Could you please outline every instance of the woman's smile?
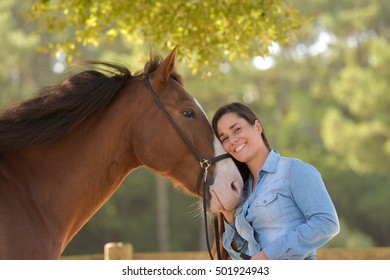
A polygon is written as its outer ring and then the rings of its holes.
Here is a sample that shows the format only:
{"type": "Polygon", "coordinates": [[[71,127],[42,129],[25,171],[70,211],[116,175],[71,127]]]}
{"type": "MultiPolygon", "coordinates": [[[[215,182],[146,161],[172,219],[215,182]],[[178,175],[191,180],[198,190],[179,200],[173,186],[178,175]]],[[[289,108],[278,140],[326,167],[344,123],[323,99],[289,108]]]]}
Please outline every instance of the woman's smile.
{"type": "Polygon", "coordinates": [[[236,153],[240,152],[246,145],[246,143],[244,143],[240,145],[233,151],[236,153]]]}

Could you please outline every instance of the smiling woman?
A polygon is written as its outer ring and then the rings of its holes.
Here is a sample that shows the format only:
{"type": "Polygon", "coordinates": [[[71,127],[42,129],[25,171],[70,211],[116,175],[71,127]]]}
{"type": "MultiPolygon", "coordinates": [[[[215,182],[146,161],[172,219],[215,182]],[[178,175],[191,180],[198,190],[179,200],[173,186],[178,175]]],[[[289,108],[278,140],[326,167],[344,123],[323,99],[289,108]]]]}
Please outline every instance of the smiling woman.
{"type": "Polygon", "coordinates": [[[245,164],[251,173],[244,184],[243,198],[240,204],[236,209],[223,211],[225,231],[222,237],[223,245],[232,259],[316,259],[316,250],[327,242],[339,232],[339,223],[336,211],[318,171],[312,166],[297,159],[283,157],[276,151],[271,149],[259,118],[246,105],[239,103],[233,103],[220,108],[216,113],[212,122],[213,127],[225,150],[238,161],[245,164]]]}

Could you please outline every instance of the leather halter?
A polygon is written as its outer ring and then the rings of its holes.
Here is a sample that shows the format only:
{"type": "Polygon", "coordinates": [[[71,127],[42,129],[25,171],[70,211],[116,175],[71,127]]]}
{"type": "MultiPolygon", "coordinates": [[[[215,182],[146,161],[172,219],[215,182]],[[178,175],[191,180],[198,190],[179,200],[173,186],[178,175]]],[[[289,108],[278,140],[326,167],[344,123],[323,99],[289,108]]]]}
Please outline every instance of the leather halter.
{"type": "MultiPolygon", "coordinates": [[[[206,240],[209,256],[213,260],[208,234],[207,209],[207,199],[206,194],[211,183],[207,180],[208,172],[208,168],[213,164],[221,160],[226,159],[232,157],[228,154],[223,154],[215,157],[211,159],[207,159],[200,154],[188,140],[169,114],[166,110],[162,104],[160,100],[154,91],[151,85],[147,74],[142,74],[143,78],[148,88],[156,103],[181,137],[194,154],[200,165],[200,170],[197,181],[197,191],[199,196],[200,187],[203,182],[203,209],[205,226],[206,236],[206,240]]],[[[222,259],[220,249],[219,242],[218,223],[215,217],[214,222],[216,243],[216,247],[217,251],[218,259],[222,259]]]]}

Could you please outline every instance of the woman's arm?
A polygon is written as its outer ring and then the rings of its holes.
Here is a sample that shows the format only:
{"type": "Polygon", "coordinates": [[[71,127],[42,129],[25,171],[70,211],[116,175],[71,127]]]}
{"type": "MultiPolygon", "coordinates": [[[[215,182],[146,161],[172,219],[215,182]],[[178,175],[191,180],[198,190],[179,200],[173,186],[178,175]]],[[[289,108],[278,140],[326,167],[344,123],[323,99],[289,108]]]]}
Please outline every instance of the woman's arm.
{"type": "Polygon", "coordinates": [[[322,246],[332,238],[339,232],[339,223],[336,211],[334,206],[318,171],[310,165],[297,160],[291,167],[290,182],[291,194],[298,207],[307,221],[293,230],[289,231],[286,235],[278,237],[277,239],[263,248],[265,255],[272,259],[304,259],[311,252],[322,246]]]}

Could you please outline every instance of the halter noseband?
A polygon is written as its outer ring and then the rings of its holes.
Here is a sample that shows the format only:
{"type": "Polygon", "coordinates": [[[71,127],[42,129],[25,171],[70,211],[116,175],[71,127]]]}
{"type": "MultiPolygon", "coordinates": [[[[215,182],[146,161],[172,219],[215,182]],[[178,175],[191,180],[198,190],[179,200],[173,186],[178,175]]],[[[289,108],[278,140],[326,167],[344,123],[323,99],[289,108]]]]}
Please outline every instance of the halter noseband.
{"type": "MultiPolygon", "coordinates": [[[[202,156],[187,139],[181,130],[174,121],[173,119],[163,106],[160,100],[154,91],[151,85],[147,74],[143,74],[143,78],[148,88],[156,103],[181,137],[194,154],[200,165],[200,170],[197,181],[197,191],[199,196],[200,187],[203,181],[203,207],[204,217],[206,236],[206,240],[209,256],[213,260],[208,234],[207,211],[207,200],[206,193],[209,186],[209,182],[207,182],[208,168],[213,164],[221,160],[225,159],[230,158],[230,154],[223,154],[218,156],[211,159],[208,159],[202,156]]],[[[218,259],[222,259],[220,251],[219,241],[218,224],[215,217],[214,222],[216,243],[216,247],[217,251],[218,259]]]]}

